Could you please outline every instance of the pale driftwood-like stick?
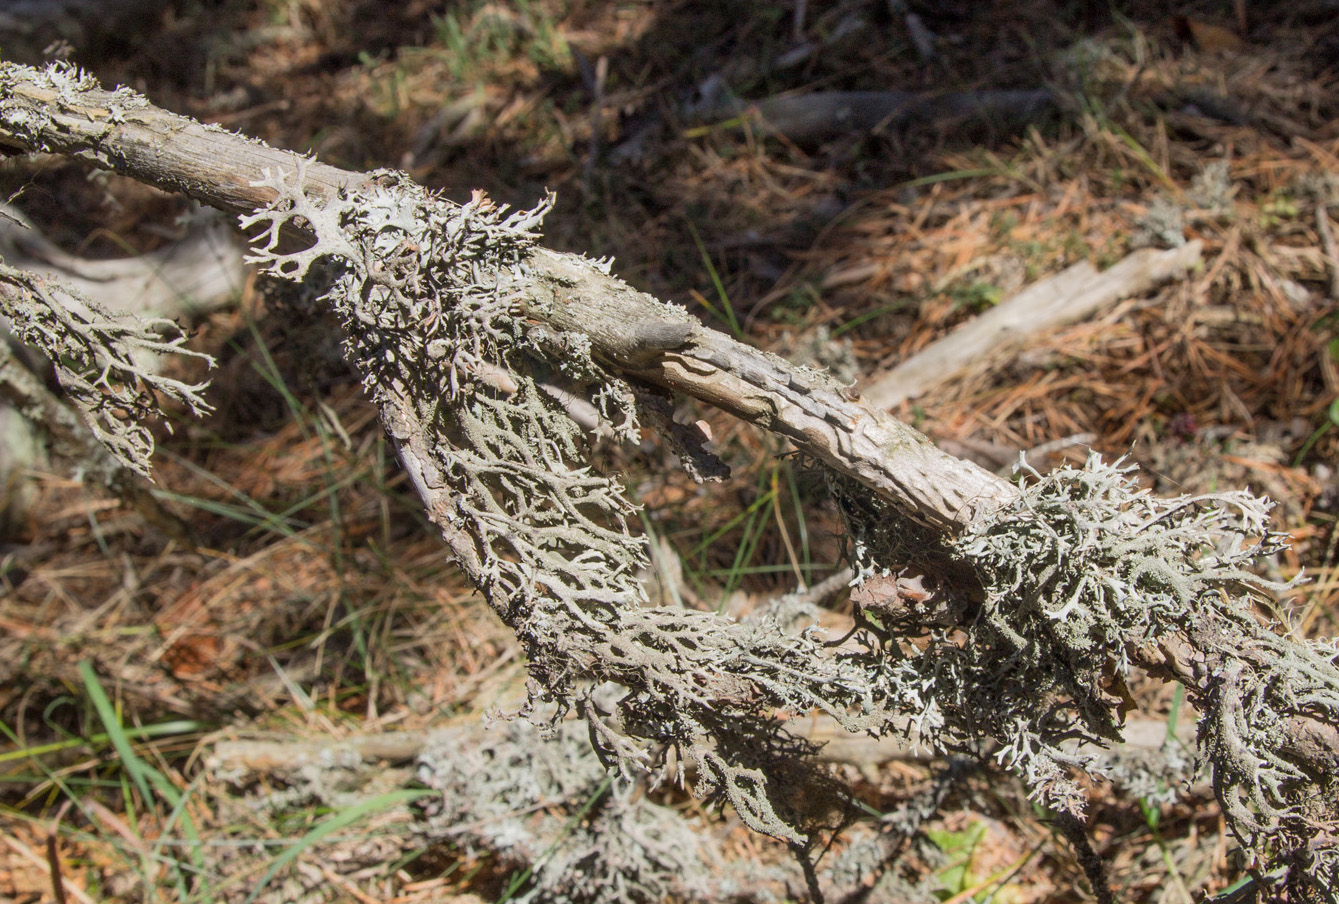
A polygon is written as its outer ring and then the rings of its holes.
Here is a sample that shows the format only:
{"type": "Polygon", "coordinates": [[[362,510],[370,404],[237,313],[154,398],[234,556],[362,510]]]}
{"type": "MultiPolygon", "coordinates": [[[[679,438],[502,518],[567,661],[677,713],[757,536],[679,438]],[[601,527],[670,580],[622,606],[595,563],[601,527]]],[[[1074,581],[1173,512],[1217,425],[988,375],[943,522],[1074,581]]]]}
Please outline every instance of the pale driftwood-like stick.
{"type": "Polygon", "coordinates": [[[92,260],[73,255],[56,246],[16,210],[0,204],[0,258],[10,266],[60,281],[114,311],[167,318],[200,316],[237,297],[243,286],[245,271],[242,252],[231,231],[221,222],[203,223],[181,240],[147,254],[122,259],[92,260]]]}
{"type": "MultiPolygon", "coordinates": [[[[416,758],[429,742],[430,731],[392,731],[338,739],[330,738],[219,741],[208,757],[207,766],[213,772],[232,776],[285,774],[307,767],[356,766],[362,763],[404,764],[416,758]]],[[[824,745],[818,756],[825,762],[871,767],[896,760],[922,760],[935,758],[932,752],[895,735],[877,739],[851,736],[830,718],[821,716],[789,723],[793,734],[824,745]]],[[[1160,750],[1168,735],[1168,721],[1154,718],[1133,718],[1125,726],[1122,733],[1124,740],[1118,749],[1150,752],[1160,750]]],[[[1183,718],[1177,726],[1176,737],[1183,744],[1194,743],[1194,718],[1183,718]]],[[[465,730],[482,735],[489,730],[479,721],[465,730]]]]}
{"type": "MultiPolygon", "coordinates": [[[[537,249],[531,257],[537,284],[519,302],[529,317],[590,336],[594,354],[629,374],[702,400],[792,440],[798,448],[863,483],[914,518],[939,529],[955,532],[1016,495],[1012,486],[986,470],[944,454],[919,432],[860,401],[825,374],[797,367],[702,326],[687,316],[668,317],[664,306],[578,256],[537,249]]],[[[303,190],[317,200],[372,187],[378,174],[348,172],[154,107],[130,94],[93,90],[63,94],[37,80],[35,70],[5,64],[0,72],[0,143],[25,150],[64,154],[237,214],[248,214],[274,200],[274,189],[254,185],[267,171],[294,173],[303,165],[303,190]]]]}
{"type": "Polygon", "coordinates": [[[427,741],[426,733],[421,731],[401,731],[355,736],[342,739],[324,738],[313,739],[239,740],[221,741],[214,745],[206,764],[211,771],[230,775],[286,773],[311,765],[327,768],[343,764],[354,765],[369,762],[405,763],[418,756],[427,741]]]}
{"type": "Polygon", "coordinates": [[[714,119],[747,117],[754,127],[801,144],[815,143],[843,136],[854,136],[880,129],[895,128],[917,123],[935,123],[972,120],[1029,121],[1052,107],[1053,95],[1046,90],[983,91],[946,94],[927,94],[899,91],[824,91],[747,101],[726,95],[708,109],[697,111],[700,118],[714,119]]]}
{"type": "Polygon", "coordinates": [[[1119,300],[1141,294],[1161,283],[1177,277],[1200,262],[1202,243],[1195,241],[1171,250],[1146,249],[1135,252],[1100,275],[1086,260],[1034,285],[961,326],[897,366],[864,389],[864,396],[871,406],[888,409],[918,397],[932,387],[985,360],[995,359],[1016,351],[1029,338],[1050,329],[1083,320],[1119,300]]]}

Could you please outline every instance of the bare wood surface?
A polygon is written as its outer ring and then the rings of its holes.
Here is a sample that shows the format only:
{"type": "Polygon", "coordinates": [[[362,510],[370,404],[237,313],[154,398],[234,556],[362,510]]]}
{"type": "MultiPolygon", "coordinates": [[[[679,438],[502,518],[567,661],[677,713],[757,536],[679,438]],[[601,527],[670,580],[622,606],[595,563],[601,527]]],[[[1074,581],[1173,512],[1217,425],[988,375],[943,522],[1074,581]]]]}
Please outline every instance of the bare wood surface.
{"type": "MultiPolygon", "coordinates": [[[[531,258],[538,280],[519,301],[528,317],[589,335],[594,353],[626,373],[707,402],[792,440],[797,447],[865,484],[912,517],[953,533],[1015,495],[1014,487],[984,469],[941,452],[921,433],[852,396],[825,374],[799,367],[728,338],[605,273],[585,258],[538,249],[531,258]]],[[[39,70],[4,63],[0,68],[0,143],[25,151],[65,154],[236,214],[248,214],[274,199],[274,190],[254,185],[268,171],[295,173],[304,166],[304,191],[318,200],[369,187],[378,174],[349,172],[156,108],[134,93],[90,88],[62,93],[44,84],[39,70]]]]}
{"type": "MultiPolygon", "coordinates": [[[[340,738],[283,738],[228,740],[215,743],[206,765],[213,771],[230,775],[266,775],[291,773],[305,767],[355,766],[361,763],[403,764],[414,759],[427,747],[433,730],[384,732],[340,738]]],[[[824,745],[818,756],[822,761],[860,766],[875,766],[896,760],[911,761],[936,758],[932,751],[896,735],[874,738],[850,736],[831,717],[819,716],[787,723],[792,734],[824,745]]],[[[1122,729],[1123,740],[1116,750],[1157,752],[1168,738],[1169,724],[1164,718],[1132,718],[1122,729]]],[[[1182,718],[1176,726],[1175,739],[1188,746],[1194,743],[1194,718],[1182,718]]],[[[482,734],[488,730],[481,721],[472,722],[466,730],[482,734]]]]}
{"type": "Polygon", "coordinates": [[[1086,260],[1032,286],[971,320],[892,369],[866,387],[863,393],[871,406],[889,409],[920,396],[931,387],[987,359],[1017,351],[1030,337],[1054,328],[1083,320],[1122,299],[1139,295],[1199,264],[1203,243],[1195,241],[1171,250],[1140,249],[1100,274],[1086,260]]]}
{"type": "Polygon", "coordinates": [[[199,224],[180,240],[150,253],[127,258],[103,260],[85,259],[57,247],[17,211],[7,205],[0,205],[0,256],[8,265],[60,281],[114,311],[160,317],[200,316],[239,296],[245,277],[243,254],[231,231],[218,222],[199,224]]]}

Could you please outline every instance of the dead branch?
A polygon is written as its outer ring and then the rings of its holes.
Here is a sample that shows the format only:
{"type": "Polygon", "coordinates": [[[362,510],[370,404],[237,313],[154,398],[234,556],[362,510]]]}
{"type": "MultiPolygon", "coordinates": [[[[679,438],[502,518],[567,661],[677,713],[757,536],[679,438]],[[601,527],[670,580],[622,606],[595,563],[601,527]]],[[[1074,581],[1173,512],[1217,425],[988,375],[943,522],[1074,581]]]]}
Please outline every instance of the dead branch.
{"type": "MultiPolygon", "coordinates": [[[[943,454],[923,434],[860,402],[857,395],[823,374],[795,366],[701,326],[688,315],[628,286],[580,256],[535,249],[531,259],[536,284],[518,301],[528,317],[589,336],[594,354],[628,374],[704,401],[792,440],[797,447],[866,485],[915,518],[942,529],[957,530],[1016,494],[1009,484],[981,468],[943,454]]],[[[6,64],[0,71],[0,144],[22,151],[64,154],[235,214],[249,214],[274,200],[276,191],[258,183],[266,173],[304,173],[303,190],[318,203],[373,187],[384,174],[345,171],[152,106],[124,89],[112,93],[93,87],[70,96],[43,83],[36,70],[6,64]]]]}
{"type": "MultiPolygon", "coordinates": [[[[207,764],[210,769],[230,776],[288,774],[307,766],[345,762],[402,764],[411,761],[420,754],[428,742],[430,733],[425,731],[390,731],[344,738],[295,738],[221,741],[214,745],[207,764]]],[[[933,758],[931,752],[897,737],[878,739],[851,737],[830,719],[815,719],[799,726],[796,733],[825,746],[817,753],[821,761],[862,766],[875,766],[896,760],[916,761],[933,758]]],[[[1129,752],[1157,752],[1168,739],[1169,726],[1165,720],[1137,718],[1129,721],[1123,731],[1123,743],[1115,750],[1129,752]]],[[[1183,719],[1174,735],[1176,741],[1185,745],[1193,742],[1193,721],[1183,719]]],[[[470,722],[471,727],[454,729],[485,734],[482,724],[470,722]]]]}
{"type": "Polygon", "coordinates": [[[0,142],[21,150],[66,154],[244,216],[242,224],[262,229],[257,252],[272,274],[300,279],[318,257],[336,257],[347,269],[326,298],[345,321],[350,359],[359,367],[407,472],[458,561],[526,644],[535,677],[585,716],[602,752],[626,770],[645,759],[639,739],[687,749],[707,791],[729,799],[749,825],[802,845],[806,840],[771,768],[808,749],[760,713],[822,710],[848,730],[887,735],[914,714],[919,730],[956,749],[975,749],[983,731],[1006,745],[1000,752],[1048,803],[1073,815],[1083,802],[1066,769],[1092,762],[1057,747],[1062,737],[1114,741],[1122,707],[1121,676],[1132,663],[1185,683],[1205,718],[1201,724],[1219,795],[1234,831],[1311,888],[1339,874],[1332,835],[1339,651],[1278,636],[1259,624],[1249,600],[1268,587],[1243,567],[1255,555],[1279,550],[1261,501],[1240,493],[1160,501],[1141,493],[1121,468],[1063,469],[1027,491],[936,449],[927,439],[827,377],[738,343],[614,278],[598,263],[536,247],[532,236],[544,209],[507,216],[481,196],[461,207],[429,195],[399,173],[348,173],[160,110],[126,89],[108,93],[72,67],[35,69],[0,64],[0,142]],[[896,594],[876,610],[881,623],[919,631],[932,645],[917,655],[889,656],[898,638],[871,622],[867,650],[832,659],[810,632],[786,633],[781,616],[737,624],[703,613],[638,607],[636,541],[608,524],[628,513],[615,482],[585,474],[572,433],[522,370],[530,350],[581,370],[576,376],[604,387],[605,414],[632,414],[617,398],[619,378],[691,395],[782,436],[825,466],[857,540],[879,547],[861,568],[888,570],[891,552],[930,548],[975,575],[978,588],[927,588],[948,594],[928,611],[959,620],[948,626],[918,618],[922,599],[896,594]],[[610,708],[573,685],[580,679],[639,688],[610,708]],[[452,341],[431,338],[449,297],[466,305],[451,314],[452,341]],[[282,232],[297,233],[309,246],[293,253],[279,247],[282,232]],[[561,510],[562,523],[549,510],[530,512],[536,498],[561,510]],[[981,694],[1004,681],[1010,698],[981,694]],[[499,366],[508,380],[478,376],[499,366]]]}
{"type": "Polygon", "coordinates": [[[83,258],[61,250],[14,208],[0,204],[0,259],[10,266],[61,282],[114,311],[154,317],[199,317],[236,298],[242,288],[245,272],[242,251],[213,211],[180,240],[148,254],[119,259],[99,260],[83,258]]]}
{"type": "Polygon", "coordinates": [[[991,356],[1001,356],[1016,350],[1029,337],[1088,317],[1121,299],[1136,296],[1163,282],[1174,278],[1199,263],[1202,243],[1195,241],[1170,250],[1140,249],[1100,275],[1086,260],[1032,286],[966,323],[897,366],[864,389],[864,395],[871,407],[892,408],[907,400],[917,398],[931,386],[991,356]]]}
{"type": "Polygon", "coordinates": [[[857,136],[873,131],[918,125],[969,121],[1013,123],[1032,121],[1051,109],[1054,99],[1051,91],[1044,90],[995,90],[942,94],[924,94],[900,91],[824,91],[772,97],[753,102],[736,98],[723,91],[713,104],[693,110],[696,119],[716,121],[724,119],[746,121],[767,134],[779,134],[799,144],[811,144],[843,136],[857,136]]]}

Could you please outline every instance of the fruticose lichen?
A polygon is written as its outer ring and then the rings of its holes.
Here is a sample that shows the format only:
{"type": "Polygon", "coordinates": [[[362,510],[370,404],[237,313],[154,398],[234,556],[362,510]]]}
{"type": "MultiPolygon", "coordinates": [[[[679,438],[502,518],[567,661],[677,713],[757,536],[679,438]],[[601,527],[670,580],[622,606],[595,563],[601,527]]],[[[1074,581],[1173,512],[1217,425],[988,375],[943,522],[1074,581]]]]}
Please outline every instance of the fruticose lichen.
{"type": "MultiPolygon", "coordinates": [[[[1331,722],[1339,711],[1339,659],[1332,647],[1278,637],[1256,615],[1256,605],[1286,588],[1248,570],[1253,561],[1281,552],[1285,538],[1268,528],[1269,503],[1243,492],[1163,499],[1137,487],[1129,465],[1105,463],[1093,455],[1083,468],[1067,467],[1034,478],[1015,503],[974,525],[952,544],[952,552],[982,583],[973,615],[964,626],[922,628],[915,645],[903,644],[888,695],[908,705],[923,738],[943,749],[979,750],[989,738],[996,758],[1013,770],[1047,806],[1078,815],[1086,803],[1077,771],[1094,769],[1098,750],[1117,740],[1123,715],[1133,704],[1124,683],[1138,650],[1190,644],[1209,679],[1198,696],[1201,748],[1233,832],[1274,866],[1302,899],[1334,887],[1339,856],[1334,837],[1339,806],[1339,786],[1333,777],[1309,772],[1294,748],[1299,726],[1307,717],[1331,722]]],[[[886,511],[880,519],[856,518],[851,525],[869,575],[896,557],[889,529],[900,521],[886,511]]],[[[910,616],[897,625],[902,631],[917,630],[910,616]]]]}
{"type": "MultiPolygon", "coordinates": [[[[398,172],[371,173],[357,188],[319,199],[306,191],[304,162],[260,180],[274,200],[241,221],[260,235],[255,260],[273,275],[301,281],[319,260],[334,274],[324,299],[344,322],[346,356],[358,369],[411,481],[461,566],[522,641],[530,661],[533,701],[555,704],[546,719],[555,732],[575,710],[595,750],[621,781],[672,762],[708,797],[729,800],[745,823],[805,851],[817,832],[843,823],[841,789],[808,759],[814,746],[785,732],[783,716],[822,711],[848,730],[877,736],[910,730],[937,749],[994,754],[1023,778],[1038,799],[1072,816],[1084,807],[1075,771],[1095,765],[1090,747],[1112,743],[1128,701],[1124,677],[1143,648],[1158,648],[1194,674],[1201,746],[1230,826],[1295,899],[1333,900],[1339,883],[1339,763],[1322,764],[1339,711],[1339,648],[1276,635],[1256,617],[1255,604],[1280,589],[1247,570],[1252,560],[1278,552],[1283,539],[1268,530],[1265,503],[1245,493],[1159,499],[1139,490],[1125,467],[1096,460],[1042,477],[954,540],[913,524],[849,479],[830,475],[861,577],[890,576],[914,565],[904,598],[863,611],[853,632],[834,644],[815,626],[772,611],[745,622],[673,607],[649,608],[638,575],[649,565],[645,545],[626,525],[633,508],[616,479],[593,471],[581,428],[532,374],[547,368],[584,387],[621,436],[636,436],[638,407],[627,385],[591,358],[589,341],[575,332],[555,337],[518,315],[521,300],[543,307],[531,254],[549,198],[533,210],[510,213],[478,195],[462,206],[432,195],[398,172]],[[286,251],[279,239],[288,226],[313,236],[308,248],[286,251]]],[[[175,325],[117,318],[30,275],[0,268],[0,307],[21,339],[45,351],[102,440],[124,464],[146,474],[151,437],[140,421],[162,394],[203,412],[202,387],[166,379],[136,363],[142,353],[181,353],[184,336],[175,325]]],[[[0,123],[31,147],[45,147],[55,112],[76,108],[97,83],[77,69],[57,65],[30,77],[56,94],[48,108],[0,97],[0,123]]],[[[106,114],[109,131],[135,104],[118,92],[106,114]]]]}
{"type": "Polygon", "coordinates": [[[70,287],[0,263],[0,315],[16,338],[36,349],[50,360],[69,399],[84,415],[97,438],[120,463],[149,479],[154,437],[144,423],[159,412],[163,399],[176,400],[198,417],[212,408],[202,397],[208,383],[191,384],[162,374],[161,356],[174,355],[214,364],[211,357],[185,348],[188,336],[176,322],[164,319],[147,319],[108,311],[70,287]]]}
{"type": "Polygon", "coordinates": [[[437,198],[399,174],[378,173],[369,189],[320,202],[304,194],[302,168],[291,174],[270,173],[262,183],[276,193],[271,206],[241,220],[244,228],[262,228],[257,260],[272,274],[299,280],[320,258],[334,262],[339,270],[325,298],[345,323],[347,356],[358,368],[416,488],[462,567],[523,643],[529,656],[534,699],[557,702],[556,720],[574,708],[586,721],[596,750],[626,778],[652,768],[670,747],[695,767],[699,792],[728,799],[751,827],[799,844],[805,842],[804,821],[787,799],[806,781],[824,795],[835,791],[820,772],[807,779],[792,765],[813,746],[788,736],[772,717],[777,712],[829,711],[850,723],[849,712],[875,712],[859,666],[824,654],[823,638],[812,632],[788,633],[766,620],[746,625],[678,608],[649,608],[638,574],[650,564],[644,542],[626,526],[633,509],[617,480],[591,470],[582,432],[559,403],[535,383],[536,366],[578,376],[626,436],[638,423],[630,391],[589,357],[588,344],[566,343],[567,361],[545,358],[556,343],[535,341],[517,314],[517,300],[536,284],[525,259],[547,205],[510,215],[480,195],[461,207],[437,198]],[[278,251],[280,230],[288,222],[300,223],[316,236],[312,246],[296,252],[278,251]],[[613,703],[596,703],[590,688],[610,680],[626,689],[613,703]]]}
{"type": "MultiPolygon", "coordinates": [[[[568,722],[550,739],[523,721],[514,721],[483,732],[470,725],[434,733],[418,759],[418,781],[441,794],[422,803],[416,829],[426,841],[449,841],[471,855],[495,855],[508,867],[530,870],[528,886],[516,900],[567,902],[657,902],[673,899],[700,901],[718,900],[732,883],[728,872],[742,872],[748,863],[736,863],[730,871],[717,851],[720,842],[674,810],[647,800],[641,787],[610,781],[578,723],[568,722]]],[[[756,884],[764,870],[759,866],[753,878],[756,884]]]]}
{"type": "MultiPolygon", "coordinates": [[[[793,900],[804,881],[799,867],[784,850],[737,851],[728,841],[731,824],[655,801],[644,785],[626,785],[610,779],[578,723],[568,721],[548,736],[523,720],[483,727],[473,721],[431,733],[417,759],[416,781],[438,793],[417,803],[414,831],[425,843],[447,843],[473,857],[493,856],[502,868],[526,869],[528,875],[515,900],[569,904],[619,904],[645,902],[770,902],[793,900]]],[[[904,806],[881,819],[850,826],[838,849],[828,853],[813,874],[828,900],[934,901],[933,875],[914,885],[889,867],[931,820],[964,770],[952,761],[937,779],[904,806]]]]}
{"type": "Polygon", "coordinates": [[[747,825],[803,848],[818,829],[840,823],[842,792],[805,758],[813,746],[786,733],[777,715],[827,712],[849,731],[880,735],[911,729],[939,750],[992,750],[1048,805],[1075,815],[1085,803],[1074,771],[1094,764],[1088,746],[1112,743],[1128,703],[1123,680],[1139,647],[1187,638],[1216,671],[1201,704],[1205,748],[1237,832],[1260,851],[1295,858],[1293,876],[1329,876],[1335,859],[1324,822],[1298,796],[1306,783],[1277,752],[1279,721],[1291,713],[1339,712],[1339,682],[1315,660],[1292,662],[1250,611],[1254,597],[1277,590],[1246,569],[1253,559],[1278,552],[1283,542],[1266,527],[1267,504],[1244,493],[1164,500],[1139,490],[1124,466],[1091,461],[1035,480],[1016,500],[951,542],[900,517],[858,486],[837,500],[849,519],[860,574],[887,573],[911,560],[968,574],[976,590],[947,590],[949,619],[924,621],[912,614],[869,613],[841,646],[831,646],[822,633],[765,614],[745,623],[687,609],[648,607],[638,575],[648,565],[645,546],[626,526],[632,509],[616,479],[592,471],[581,430],[531,375],[539,368],[578,376],[626,436],[636,427],[636,406],[623,383],[590,358],[588,345],[537,340],[516,309],[540,285],[527,258],[547,206],[510,214],[479,196],[461,207],[435,197],[397,173],[376,173],[367,188],[319,202],[305,193],[302,167],[264,179],[276,199],[242,223],[263,230],[257,259],[276,275],[300,280],[317,259],[333,261],[338,272],[325,299],[344,320],[347,356],[358,367],[412,480],[459,562],[524,644],[530,661],[532,701],[554,703],[551,725],[575,709],[597,751],[626,780],[672,759],[693,765],[699,793],[729,800],[747,825]],[[316,235],[310,248],[279,251],[280,229],[292,221],[316,235]],[[621,691],[596,698],[593,688],[611,682],[621,691]]]}

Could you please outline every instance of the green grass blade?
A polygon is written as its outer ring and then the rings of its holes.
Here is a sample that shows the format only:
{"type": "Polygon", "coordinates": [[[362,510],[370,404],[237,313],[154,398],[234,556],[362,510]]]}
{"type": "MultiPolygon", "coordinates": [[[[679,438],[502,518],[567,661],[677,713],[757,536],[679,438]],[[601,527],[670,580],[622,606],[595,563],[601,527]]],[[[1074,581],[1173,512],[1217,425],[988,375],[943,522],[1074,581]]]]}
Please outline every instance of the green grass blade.
{"type": "Polygon", "coordinates": [[[293,845],[277,857],[245,900],[244,904],[252,904],[267,885],[281,870],[308,849],[330,835],[347,827],[363,818],[435,793],[432,789],[408,789],[390,792],[371,798],[337,814],[309,831],[293,845]]]}
{"type": "MultiPolygon", "coordinates": [[[[0,753],[0,764],[13,761],[28,759],[36,759],[46,755],[84,746],[97,748],[109,743],[110,736],[106,733],[97,733],[81,738],[73,738],[0,753]]],[[[122,729],[129,740],[144,740],[159,737],[193,733],[205,730],[208,726],[204,723],[188,720],[178,720],[146,726],[122,729]]],[[[9,733],[4,727],[0,727],[0,732],[9,733]]]]}
{"type": "Polygon", "coordinates": [[[88,660],[78,662],[78,669],[90,700],[99,719],[105,728],[107,736],[120,759],[123,768],[135,785],[143,801],[148,802],[152,800],[148,771],[154,771],[138,757],[117,713],[88,660]]]}
{"type": "Polygon", "coordinates": [[[737,339],[742,339],[744,334],[741,326],[734,311],[727,292],[716,268],[698,232],[692,222],[688,221],[688,228],[710,276],[721,306],[719,311],[710,305],[705,305],[725,321],[729,327],[732,335],[737,339]]]}

